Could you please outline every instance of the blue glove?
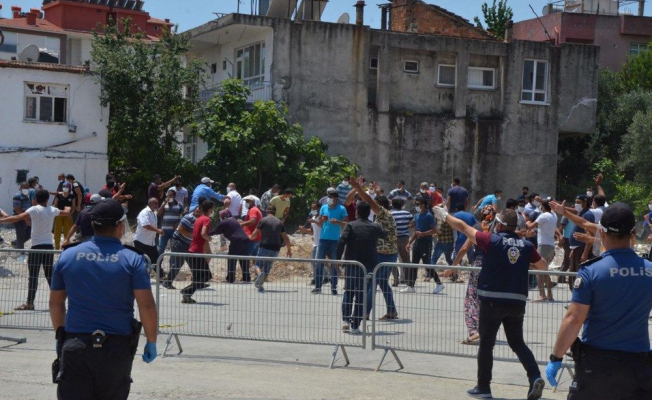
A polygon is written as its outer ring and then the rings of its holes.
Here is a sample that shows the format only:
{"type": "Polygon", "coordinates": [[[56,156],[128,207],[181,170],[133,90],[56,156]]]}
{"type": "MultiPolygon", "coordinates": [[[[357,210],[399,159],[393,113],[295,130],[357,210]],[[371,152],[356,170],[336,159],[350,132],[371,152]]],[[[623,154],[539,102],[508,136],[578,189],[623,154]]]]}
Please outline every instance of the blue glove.
{"type": "Polygon", "coordinates": [[[143,361],[147,363],[151,363],[157,356],[157,352],[156,343],[147,342],[144,349],[144,353],[142,357],[143,361]]]}
{"type": "Polygon", "coordinates": [[[558,383],[556,379],[557,374],[561,367],[561,361],[550,361],[547,365],[546,371],[546,375],[547,379],[551,386],[555,387],[559,384],[558,383]]]}

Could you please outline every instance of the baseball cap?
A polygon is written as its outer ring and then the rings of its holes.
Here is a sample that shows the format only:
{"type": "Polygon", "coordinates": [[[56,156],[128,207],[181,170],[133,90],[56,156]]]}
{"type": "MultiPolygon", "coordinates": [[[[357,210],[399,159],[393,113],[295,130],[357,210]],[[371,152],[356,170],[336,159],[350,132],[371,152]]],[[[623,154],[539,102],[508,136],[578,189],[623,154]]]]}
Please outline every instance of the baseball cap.
{"type": "Polygon", "coordinates": [[[105,199],[99,194],[94,194],[90,196],[89,203],[92,204],[96,204],[102,200],[105,199]]]}
{"type": "Polygon", "coordinates": [[[119,202],[113,199],[101,199],[97,204],[90,212],[91,221],[95,224],[101,226],[105,224],[109,225],[111,224],[115,224],[126,216],[123,208],[119,202]]]}
{"type": "Polygon", "coordinates": [[[327,195],[330,196],[334,196],[339,197],[339,195],[336,189],[332,188],[329,188],[327,191],[327,195]]]}
{"type": "Polygon", "coordinates": [[[606,208],[600,221],[600,224],[605,232],[610,232],[620,234],[630,234],[634,228],[636,223],[634,214],[630,208],[626,204],[618,202],[613,204],[606,208]]]}
{"type": "Polygon", "coordinates": [[[204,177],[201,179],[201,183],[204,184],[213,183],[215,182],[208,177],[204,177]]]}

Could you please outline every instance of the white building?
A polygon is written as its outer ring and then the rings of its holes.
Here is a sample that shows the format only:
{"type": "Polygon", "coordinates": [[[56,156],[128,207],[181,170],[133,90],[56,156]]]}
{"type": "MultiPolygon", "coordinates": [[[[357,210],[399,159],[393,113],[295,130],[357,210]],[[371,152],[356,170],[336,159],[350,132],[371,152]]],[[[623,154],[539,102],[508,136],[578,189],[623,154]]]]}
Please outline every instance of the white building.
{"type": "Polygon", "coordinates": [[[107,149],[108,141],[108,125],[109,109],[101,106],[99,101],[100,87],[84,67],[55,64],[0,60],[0,153],[0,207],[10,213],[12,209],[12,197],[18,190],[19,181],[23,181],[27,177],[38,176],[43,187],[50,190],[56,189],[58,173],[72,174],[94,193],[103,186],[108,167],[107,149]]]}

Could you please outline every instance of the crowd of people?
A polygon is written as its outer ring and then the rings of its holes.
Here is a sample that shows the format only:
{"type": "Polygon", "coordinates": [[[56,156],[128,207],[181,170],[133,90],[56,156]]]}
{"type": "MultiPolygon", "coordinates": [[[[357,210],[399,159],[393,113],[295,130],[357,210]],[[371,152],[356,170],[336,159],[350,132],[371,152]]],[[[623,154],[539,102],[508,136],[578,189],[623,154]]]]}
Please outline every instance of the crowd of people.
{"type": "MultiPolygon", "coordinates": [[[[565,281],[552,282],[546,274],[529,279],[527,269],[547,269],[554,259],[557,246],[564,251],[562,271],[577,272],[614,246],[604,232],[617,232],[633,244],[635,233],[633,222],[622,229],[622,219],[634,217],[627,207],[618,203],[609,208],[602,185],[602,175],[595,177],[595,187],[575,197],[573,205],[534,193],[524,186],[521,194],[506,200],[504,210],[500,208],[503,192],[498,189],[481,198],[471,207],[469,193],[455,177],[446,191],[434,182],[423,182],[413,196],[401,181],[388,193],[376,182],[367,183],[364,177],[348,177],[326,189],[326,195],[311,204],[307,220],[298,228],[301,233],[313,235],[313,294],[322,294],[324,285],[329,285],[331,295],[337,295],[343,289],[342,313],[344,333],[359,334],[362,318],[369,318],[377,286],[382,291],[387,311],[379,320],[384,321],[397,319],[399,314],[392,287],[405,285],[401,293],[415,293],[419,267],[395,267],[390,264],[439,264],[442,255],[448,265],[461,265],[465,257],[468,264],[482,269],[469,273],[464,308],[468,336],[461,343],[479,346],[478,386],[468,392],[479,398],[490,396],[492,350],[498,328],[504,323],[509,345],[516,352],[528,373],[530,384],[529,398],[538,399],[544,386],[532,354],[523,341],[522,322],[528,290],[538,288],[538,301],[554,301],[552,287],[565,281]],[[363,264],[369,274],[382,263],[365,294],[363,288],[368,275],[347,260],[363,264]],[[600,222],[609,210],[613,210],[607,223],[600,222]],[[366,296],[368,309],[362,309],[366,296]],[[339,284],[343,271],[344,285],[339,284]]],[[[138,213],[133,241],[134,250],[154,262],[169,248],[175,255],[170,258],[168,271],[159,270],[162,287],[175,291],[174,281],[185,262],[189,264],[193,282],[181,289],[182,304],[194,304],[194,292],[206,287],[213,277],[207,260],[212,236],[221,235],[221,243],[230,256],[224,281],[236,283],[238,262],[241,282],[252,283],[258,292],[265,292],[264,284],[282,247],[293,257],[287,227],[294,190],[274,185],[259,198],[256,188],[242,196],[234,183],[228,183],[226,195],[215,190],[213,180],[205,176],[191,193],[178,175],[165,182],[156,174],[147,191],[147,206],[138,213]],[[254,263],[236,256],[258,256],[254,263]]],[[[0,209],[0,223],[13,223],[16,231],[15,249],[23,249],[25,242],[31,239],[33,250],[53,250],[89,241],[102,228],[94,209],[100,204],[114,215],[111,220],[122,222],[132,196],[124,193],[126,183],[118,183],[112,174],[106,175],[106,184],[94,195],[71,175],[60,173],[58,187],[53,191],[42,189],[36,176],[21,184],[13,199],[13,217],[0,209]],[[106,199],[113,199],[124,208],[118,219],[113,203],[104,207],[106,199]]],[[[27,301],[15,310],[33,310],[41,267],[50,286],[53,274],[53,253],[33,251],[27,257],[29,273],[27,301]]],[[[456,273],[428,267],[423,280],[434,283],[432,294],[439,294],[446,290],[441,277],[459,282],[461,277],[456,273]]],[[[582,288],[582,278],[569,278],[567,282],[571,291],[582,288]]],[[[652,221],[652,199],[649,214],[645,216],[643,236],[652,221]]]]}

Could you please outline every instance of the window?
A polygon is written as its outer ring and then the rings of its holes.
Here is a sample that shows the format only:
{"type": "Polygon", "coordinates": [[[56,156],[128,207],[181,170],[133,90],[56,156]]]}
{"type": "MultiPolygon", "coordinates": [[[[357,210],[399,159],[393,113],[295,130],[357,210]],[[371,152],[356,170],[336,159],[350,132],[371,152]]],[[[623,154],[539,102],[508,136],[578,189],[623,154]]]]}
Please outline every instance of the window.
{"type": "Polygon", "coordinates": [[[217,65],[216,63],[212,63],[210,67],[211,71],[211,74],[216,74],[217,70],[217,65]]]}
{"type": "Polygon", "coordinates": [[[547,61],[529,60],[525,60],[524,64],[523,81],[521,101],[528,103],[547,103],[548,65],[547,61]]]}
{"type": "Polygon", "coordinates": [[[185,147],[185,158],[189,161],[193,163],[197,163],[196,157],[197,137],[194,135],[188,135],[186,136],[185,147]]]}
{"type": "Polygon", "coordinates": [[[448,65],[440,64],[438,67],[438,74],[437,85],[441,86],[450,87],[454,87],[456,83],[456,66],[452,65],[448,65]]]}
{"type": "Polygon", "coordinates": [[[411,73],[419,73],[419,61],[404,60],[404,72],[411,73]]]}
{"type": "Polygon", "coordinates": [[[630,49],[629,54],[632,55],[637,55],[644,51],[650,50],[648,44],[642,43],[631,43],[630,45],[630,49]]]}
{"type": "Polygon", "coordinates": [[[67,122],[67,105],[69,89],[68,85],[54,85],[25,82],[25,109],[24,120],[33,121],[63,123],[67,122]]]}
{"type": "Polygon", "coordinates": [[[491,68],[469,67],[468,74],[468,88],[477,89],[495,89],[495,69],[491,68]]]}
{"type": "Polygon", "coordinates": [[[373,70],[377,70],[378,68],[378,57],[371,57],[370,60],[370,66],[369,68],[373,70]]]}
{"type": "Polygon", "coordinates": [[[259,83],[265,81],[265,43],[261,43],[240,49],[236,51],[236,77],[244,81],[245,84],[249,86],[254,83],[259,83]]]}
{"type": "MultiPolygon", "coordinates": [[[[0,52],[11,53],[11,55],[17,54],[17,34],[13,32],[4,32],[4,43],[0,47],[0,52]]],[[[7,60],[11,56],[6,56],[7,60]]]]}

